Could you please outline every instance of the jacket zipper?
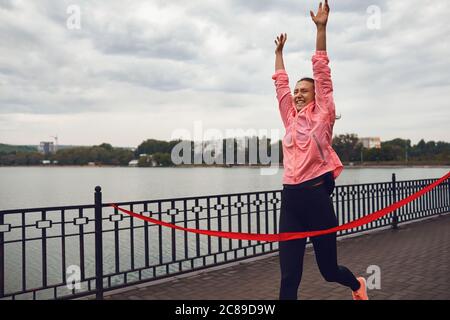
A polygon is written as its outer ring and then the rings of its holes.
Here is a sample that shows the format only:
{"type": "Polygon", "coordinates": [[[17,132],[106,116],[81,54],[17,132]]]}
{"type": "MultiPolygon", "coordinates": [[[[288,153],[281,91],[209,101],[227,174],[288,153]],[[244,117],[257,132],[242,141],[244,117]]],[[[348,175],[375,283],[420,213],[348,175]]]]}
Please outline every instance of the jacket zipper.
{"type": "Polygon", "coordinates": [[[322,160],[325,161],[323,152],[321,147],[315,134],[313,134],[313,137],[319,150],[322,160]]]}
{"type": "Polygon", "coordinates": [[[297,165],[296,157],[296,153],[297,145],[295,135],[296,135],[295,131],[296,131],[295,123],[293,126],[293,130],[291,130],[291,134],[293,141],[294,148],[293,149],[294,156],[294,160],[293,171],[295,175],[296,169],[296,163],[297,165]]]}

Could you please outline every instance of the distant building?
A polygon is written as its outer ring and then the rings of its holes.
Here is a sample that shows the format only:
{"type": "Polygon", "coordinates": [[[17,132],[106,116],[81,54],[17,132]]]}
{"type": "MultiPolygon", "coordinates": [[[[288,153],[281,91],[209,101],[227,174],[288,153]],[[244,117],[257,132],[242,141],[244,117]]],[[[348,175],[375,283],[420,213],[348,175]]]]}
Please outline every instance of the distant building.
{"type": "Polygon", "coordinates": [[[364,148],[370,149],[373,148],[377,148],[377,149],[381,148],[381,141],[380,137],[367,137],[363,138],[360,138],[359,140],[362,144],[364,148]]]}
{"type": "Polygon", "coordinates": [[[128,164],[128,166],[135,167],[139,166],[138,165],[138,162],[140,161],[137,160],[131,160],[128,164]]]}
{"type": "MultiPolygon", "coordinates": [[[[150,162],[152,167],[154,167],[158,166],[158,163],[153,159],[153,155],[149,155],[147,158],[147,162],[150,162]]],[[[161,164],[160,165],[161,167],[161,164]]]]}
{"type": "Polygon", "coordinates": [[[150,166],[154,167],[158,166],[157,162],[154,160],[153,159],[153,155],[143,154],[139,154],[139,160],[132,160],[129,162],[129,166],[134,166],[138,166],[139,161],[143,162],[150,163],[150,165],[143,165],[146,166],[150,166]],[[134,165],[134,161],[136,161],[136,164],[134,165]]]}
{"type": "Polygon", "coordinates": [[[56,152],[56,150],[55,146],[53,142],[40,142],[40,144],[38,147],[38,151],[44,154],[44,155],[48,155],[56,152]]]}

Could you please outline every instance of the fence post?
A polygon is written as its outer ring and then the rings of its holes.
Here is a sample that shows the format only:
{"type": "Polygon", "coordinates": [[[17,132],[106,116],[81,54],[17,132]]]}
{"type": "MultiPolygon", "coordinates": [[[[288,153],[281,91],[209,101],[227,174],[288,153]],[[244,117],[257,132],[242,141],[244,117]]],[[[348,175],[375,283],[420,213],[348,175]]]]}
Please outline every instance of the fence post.
{"type": "Polygon", "coordinates": [[[102,249],[103,251],[102,236],[102,200],[101,187],[96,185],[95,190],[95,255],[96,277],[96,300],[103,300],[103,256],[102,249]]]}
{"type": "MultiPolygon", "coordinates": [[[[446,213],[450,212],[450,178],[448,178],[447,181],[447,186],[448,192],[447,203],[445,203],[445,182],[442,183],[442,190],[443,188],[442,196],[442,200],[438,200],[441,201],[446,204],[444,205],[445,211],[446,213]]],[[[439,217],[442,217],[442,209],[439,213],[439,217]]]]}
{"type": "MultiPolygon", "coordinates": [[[[392,198],[392,203],[394,203],[397,201],[396,182],[396,176],[394,172],[392,175],[392,194],[393,200],[392,198]]],[[[394,229],[398,229],[398,219],[397,210],[394,210],[392,218],[392,228],[394,229]]]]}
{"type": "MultiPolygon", "coordinates": [[[[4,265],[5,267],[4,252],[4,233],[0,231],[0,297],[1,299],[4,295],[4,281],[5,279],[4,274],[5,270],[4,265]]],[[[4,215],[0,213],[0,225],[4,225],[4,215]]]]}
{"type": "MultiPolygon", "coordinates": [[[[438,203],[438,207],[441,202],[445,208],[445,205],[450,208],[450,179],[448,179],[436,187],[438,188],[437,189],[440,187],[442,187],[442,191],[441,193],[437,192],[438,203]],[[445,203],[445,185],[447,184],[449,191],[448,189],[449,197],[449,203],[445,203]]],[[[439,217],[441,217],[443,212],[442,210],[439,210],[439,217]]],[[[445,211],[448,212],[450,211],[448,208],[449,211],[445,211]]]]}
{"type": "Polygon", "coordinates": [[[448,189],[448,204],[447,202],[448,209],[449,211],[446,212],[450,212],[450,182],[450,178],[447,179],[448,189]]]}

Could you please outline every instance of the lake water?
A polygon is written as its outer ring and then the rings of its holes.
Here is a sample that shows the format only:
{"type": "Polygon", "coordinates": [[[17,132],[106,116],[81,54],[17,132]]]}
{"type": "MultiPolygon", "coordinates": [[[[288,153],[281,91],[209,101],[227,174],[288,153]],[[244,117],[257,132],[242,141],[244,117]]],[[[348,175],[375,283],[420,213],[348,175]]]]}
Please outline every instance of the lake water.
{"type": "MultiPolygon", "coordinates": [[[[0,210],[6,209],[87,204],[92,204],[94,200],[94,188],[98,185],[102,187],[103,202],[114,202],[158,199],[180,197],[273,190],[278,190],[282,188],[282,168],[274,175],[261,175],[260,169],[256,168],[141,168],[116,167],[0,167],[0,210]]],[[[336,181],[337,185],[391,181],[392,173],[396,173],[397,180],[406,180],[442,177],[449,171],[450,167],[428,168],[346,168],[336,181]]]]}
{"type": "MultiPolygon", "coordinates": [[[[133,168],[111,167],[0,167],[0,210],[22,208],[92,204],[94,200],[94,188],[99,184],[102,188],[104,202],[114,202],[161,199],[181,197],[273,190],[280,190],[282,186],[282,168],[275,175],[262,175],[259,168],[133,168]]],[[[21,271],[23,246],[19,242],[5,246],[5,293],[21,290],[22,276],[26,277],[27,288],[35,288],[41,286],[42,255],[41,250],[42,244],[41,240],[30,240],[26,246],[26,273],[21,271]]],[[[398,181],[442,177],[449,171],[450,167],[430,168],[400,168],[346,168],[337,180],[337,185],[380,182],[391,181],[392,172],[396,174],[398,181]]],[[[61,239],[47,239],[47,275],[49,284],[56,284],[62,281],[61,239]]],[[[158,238],[157,232],[151,232],[149,252],[151,264],[158,264],[157,243],[162,242],[163,260],[171,261],[170,242],[158,238]]],[[[115,254],[113,233],[104,233],[104,269],[106,273],[114,273],[115,254]]],[[[80,265],[79,237],[67,237],[65,246],[66,250],[66,266],[80,265]]],[[[123,230],[120,234],[120,270],[128,270],[130,266],[129,231],[123,230]]],[[[85,262],[86,276],[94,276],[95,269],[93,235],[84,236],[85,246],[85,262]]],[[[143,266],[144,244],[142,232],[136,231],[134,243],[136,264],[143,266]]],[[[30,226],[27,237],[39,236],[40,230],[30,226]]],[[[195,255],[195,243],[190,241],[188,249],[189,256],[195,255]]],[[[201,236],[201,251],[206,253],[206,236],[201,236]]],[[[184,252],[182,246],[177,249],[177,259],[183,259],[184,252]]],[[[170,230],[163,230],[163,239],[170,240],[170,230]]],[[[28,217],[31,224],[40,219],[40,215],[28,217]]],[[[20,228],[6,237],[20,237],[20,228]]],[[[177,232],[177,242],[182,239],[183,233],[177,232]]],[[[56,226],[47,232],[61,232],[56,226]]],[[[217,248],[216,239],[213,243],[213,253],[217,248]]],[[[39,298],[50,298],[47,293],[39,298]]],[[[235,249],[236,239],[230,245],[235,249]]],[[[120,284],[119,280],[113,280],[113,284],[120,284]]],[[[30,299],[30,295],[26,295],[22,298],[30,299]]],[[[263,215],[260,223],[265,224],[263,215]]],[[[213,220],[212,229],[217,227],[213,220]]],[[[228,242],[224,240],[225,250],[228,242]]]]}

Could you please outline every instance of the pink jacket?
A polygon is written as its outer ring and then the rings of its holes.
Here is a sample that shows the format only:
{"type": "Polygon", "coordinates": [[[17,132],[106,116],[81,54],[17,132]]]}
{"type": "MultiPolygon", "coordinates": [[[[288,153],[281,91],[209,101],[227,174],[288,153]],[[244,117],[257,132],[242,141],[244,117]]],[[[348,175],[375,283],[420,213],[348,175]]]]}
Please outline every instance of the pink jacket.
{"type": "Polygon", "coordinates": [[[317,51],[312,58],[315,86],[315,100],[306,106],[298,113],[289,86],[289,80],[286,71],[281,69],[276,71],[272,78],[275,82],[277,96],[281,116],[286,132],[282,142],[283,148],[283,163],[284,167],[283,184],[297,184],[317,177],[332,170],[335,180],[343,170],[343,166],[337,154],[332,148],[332,133],[335,120],[335,109],[330,69],[328,65],[329,61],[326,51],[317,51]]]}

